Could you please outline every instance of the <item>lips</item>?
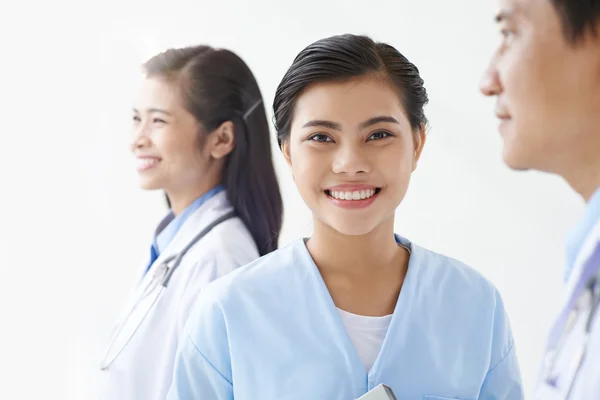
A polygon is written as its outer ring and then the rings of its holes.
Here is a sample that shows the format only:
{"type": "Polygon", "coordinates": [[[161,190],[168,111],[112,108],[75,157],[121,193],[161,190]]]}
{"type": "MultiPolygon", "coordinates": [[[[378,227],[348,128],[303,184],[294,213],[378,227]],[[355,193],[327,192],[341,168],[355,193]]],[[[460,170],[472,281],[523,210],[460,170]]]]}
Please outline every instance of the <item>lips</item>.
{"type": "Polygon", "coordinates": [[[325,193],[329,196],[337,200],[354,201],[362,200],[370,198],[379,193],[380,189],[378,187],[373,189],[367,189],[348,191],[336,190],[325,190],[325,193]]]}
{"type": "Polygon", "coordinates": [[[160,158],[156,157],[138,157],[137,160],[137,170],[139,171],[143,171],[151,169],[157,165],[161,160],[160,158]]]}
{"type": "Polygon", "coordinates": [[[323,191],[331,203],[338,207],[349,209],[356,209],[368,207],[371,204],[377,199],[382,190],[381,188],[372,185],[360,184],[346,184],[329,187],[323,191]]]}
{"type": "Polygon", "coordinates": [[[497,104],[495,111],[496,117],[501,120],[507,120],[511,119],[511,117],[508,111],[505,106],[501,104],[497,104]]]}

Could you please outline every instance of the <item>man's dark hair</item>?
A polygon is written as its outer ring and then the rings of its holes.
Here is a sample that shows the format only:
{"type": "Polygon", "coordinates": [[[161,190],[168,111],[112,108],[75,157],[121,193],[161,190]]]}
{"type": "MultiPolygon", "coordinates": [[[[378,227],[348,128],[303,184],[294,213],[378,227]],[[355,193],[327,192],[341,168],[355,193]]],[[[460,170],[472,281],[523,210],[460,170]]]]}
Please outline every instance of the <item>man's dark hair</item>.
{"type": "Polygon", "coordinates": [[[572,42],[577,42],[590,32],[597,37],[600,23],[600,0],[550,0],[556,9],[561,19],[563,25],[565,37],[572,42]]]}

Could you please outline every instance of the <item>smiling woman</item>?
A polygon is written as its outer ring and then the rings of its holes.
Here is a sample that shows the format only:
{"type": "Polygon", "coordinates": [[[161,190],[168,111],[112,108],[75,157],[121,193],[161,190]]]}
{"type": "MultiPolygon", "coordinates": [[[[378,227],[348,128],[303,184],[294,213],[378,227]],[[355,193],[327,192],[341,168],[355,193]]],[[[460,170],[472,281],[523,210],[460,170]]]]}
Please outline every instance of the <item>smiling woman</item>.
{"type": "Polygon", "coordinates": [[[403,200],[425,144],[426,119],[423,110],[428,98],[417,68],[393,47],[362,36],[345,35],[326,38],[310,45],[298,55],[280,83],[275,96],[274,109],[278,140],[301,196],[313,213],[314,231],[310,238],[302,239],[220,279],[202,292],[190,317],[176,360],[174,382],[168,396],[170,400],[198,398],[221,400],[280,399],[357,399],[381,383],[391,388],[400,400],[465,399],[523,400],[523,390],[510,325],[497,289],[472,269],[458,261],[427,250],[394,233],[394,212],[403,200]]]}
{"type": "MultiPolygon", "coordinates": [[[[406,193],[412,172],[416,167],[425,139],[425,117],[416,117],[412,127],[401,100],[399,89],[390,78],[379,72],[373,71],[360,76],[350,77],[344,82],[333,81],[307,85],[295,103],[293,116],[288,133],[283,128],[278,131],[284,156],[292,168],[297,186],[303,198],[315,215],[317,225],[322,222],[347,235],[364,235],[373,231],[385,221],[393,223],[393,213],[406,193]],[[356,210],[361,209],[361,213],[349,215],[343,210],[356,210]],[[376,207],[369,207],[374,201],[378,201],[376,207]],[[366,199],[361,199],[363,190],[366,199]]],[[[409,107],[422,108],[427,97],[423,90],[423,97],[416,102],[409,103],[409,107]]],[[[288,109],[277,109],[282,125],[287,125],[285,121],[288,109]]]]}
{"type": "Polygon", "coordinates": [[[105,373],[106,383],[102,399],[164,400],[171,381],[175,352],[183,326],[195,297],[210,282],[249,262],[277,248],[282,218],[282,202],[271,156],[268,122],[257,82],[248,66],[234,52],[203,46],[168,50],[151,58],[144,66],[145,76],[133,107],[131,150],[136,158],[140,186],[147,190],[161,190],[166,193],[170,211],[158,225],[150,251],[150,258],[141,272],[139,282],[126,306],[107,348],[101,367],[105,373]]]}

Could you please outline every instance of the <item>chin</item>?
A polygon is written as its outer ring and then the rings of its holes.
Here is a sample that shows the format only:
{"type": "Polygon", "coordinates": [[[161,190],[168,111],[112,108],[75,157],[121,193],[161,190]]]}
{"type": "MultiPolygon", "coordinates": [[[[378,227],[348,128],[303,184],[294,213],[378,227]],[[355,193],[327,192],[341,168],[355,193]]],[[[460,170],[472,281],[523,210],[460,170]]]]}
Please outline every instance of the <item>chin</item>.
{"type": "Polygon", "coordinates": [[[144,180],[140,180],[138,184],[139,188],[143,190],[153,191],[154,190],[158,190],[162,189],[161,185],[156,184],[156,182],[144,180]]]}
{"type": "Polygon", "coordinates": [[[330,217],[323,221],[327,225],[332,229],[338,232],[339,234],[347,236],[361,236],[369,234],[372,231],[378,226],[380,222],[374,221],[372,219],[362,218],[351,218],[345,217],[334,218],[330,216],[330,217]]]}
{"type": "Polygon", "coordinates": [[[513,170],[518,171],[526,171],[531,169],[531,166],[527,156],[523,151],[518,151],[522,149],[516,149],[515,146],[509,146],[505,145],[502,157],[504,162],[506,166],[513,170]]]}
{"type": "Polygon", "coordinates": [[[504,157],[504,162],[507,167],[514,171],[527,171],[531,169],[531,167],[521,160],[518,160],[511,158],[504,157]]]}

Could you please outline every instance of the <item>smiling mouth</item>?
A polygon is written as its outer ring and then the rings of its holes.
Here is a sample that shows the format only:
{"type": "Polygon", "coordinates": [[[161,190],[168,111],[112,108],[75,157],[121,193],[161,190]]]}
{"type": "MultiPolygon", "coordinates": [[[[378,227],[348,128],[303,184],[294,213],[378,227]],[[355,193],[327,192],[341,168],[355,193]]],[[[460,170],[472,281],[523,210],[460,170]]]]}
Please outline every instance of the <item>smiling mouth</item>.
{"type": "Polygon", "coordinates": [[[347,191],[336,191],[326,190],[324,191],[327,196],[333,199],[343,201],[357,201],[369,199],[377,195],[381,192],[381,188],[376,188],[372,189],[363,190],[347,191]]]}
{"type": "Polygon", "coordinates": [[[161,162],[161,159],[157,158],[139,158],[137,162],[137,170],[141,172],[141,171],[145,171],[151,169],[161,162]]]}

